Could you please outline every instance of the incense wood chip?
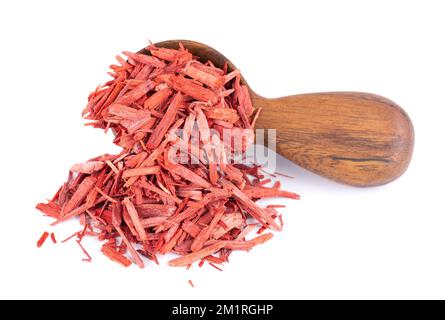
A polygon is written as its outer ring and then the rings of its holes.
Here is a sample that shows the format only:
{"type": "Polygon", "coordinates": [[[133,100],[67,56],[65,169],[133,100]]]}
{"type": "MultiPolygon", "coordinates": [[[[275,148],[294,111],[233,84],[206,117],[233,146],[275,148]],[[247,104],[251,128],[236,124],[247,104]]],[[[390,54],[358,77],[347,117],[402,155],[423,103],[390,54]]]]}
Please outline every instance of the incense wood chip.
{"type": "Polygon", "coordinates": [[[118,251],[108,246],[103,245],[101,250],[105,256],[106,256],[110,259],[121,264],[126,267],[130,266],[132,263],[130,260],[118,251]]]}
{"type": "Polygon", "coordinates": [[[273,188],[259,187],[248,187],[243,190],[243,191],[246,196],[250,198],[256,198],[260,199],[261,198],[280,197],[284,197],[294,199],[299,199],[299,195],[298,194],[282,190],[278,190],[273,188]]]}
{"type": "Polygon", "coordinates": [[[178,92],[173,99],[163,117],[150,136],[147,143],[147,149],[153,149],[158,147],[165,135],[165,134],[170,127],[172,125],[179,107],[182,102],[182,95],[178,92]]]}
{"type": "Polygon", "coordinates": [[[38,248],[42,247],[43,243],[45,242],[49,235],[49,233],[45,231],[41,236],[37,242],[37,246],[38,248]]]}
{"type": "Polygon", "coordinates": [[[75,172],[89,174],[99,171],[104,168],[105,163],[101,161],[87,161],[87,162],[76,164],[72,166],[70,170],[71,172],[75,172]]]}
{"type": "Polygon", "coordinates": [[[123,200],[123,203],[126,207],[134,226],[141,240],[144,241],[148,238],[145,232],[144,227],[140,219],[137,211],[133,203],[131,202],[129,197],[128,197],[123,200]]]}
{"type": "Polygon", "coordinates": [[[189,265],[198,260],[202,259],[207,256],[211,255],[217,252],[223,248],[226,248],[234,250],[249,250],[255,246],[263,243],[271,239],[273,236],[270,232],[269,234],[265,234],[248,241],[219,241],[202,249],[199,251],[191,253],[187,255],[170,261],[169,265],[177,267],[180,266],[185,266],[189,265]]]}
{"type": "Polygon", "coordinates": [[[86,258],[83,258],[82,261],[87,262],[91,262],[92,260],[91,256],[89,254],[85,249],[81,243],[81,238],[77,240],[76,241],[83,252],[85,254],[86,258]]]}
{"type": "Polygon", "coordinates": [[[61,214],[62,216],[78,207],[78,206],[85,198],[90,191],[94,186],[97,181],[97,179],[92,176],[89,176],[84,179],[78,187],[76,191],[72,196],[70,199],[62,209],[62,213],[61,214]]]}
{"type": "Polygon", "coordinates": [[[126,178],[138,176],[143,176],[156,174],[160,172],[160,166],[150,166],[152,167],[137,168],[129,169],[124,171],[122,175],[122,178],[126,178]]]}

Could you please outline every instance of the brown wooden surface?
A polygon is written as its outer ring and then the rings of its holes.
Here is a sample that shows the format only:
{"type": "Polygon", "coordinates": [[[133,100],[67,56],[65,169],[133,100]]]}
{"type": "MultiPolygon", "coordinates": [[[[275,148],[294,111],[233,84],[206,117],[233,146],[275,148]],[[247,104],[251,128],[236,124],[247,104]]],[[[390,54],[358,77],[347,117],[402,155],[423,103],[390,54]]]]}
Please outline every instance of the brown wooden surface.
{"type": "Polygon", "coordinates": [[[413,130],[410,120],[404,111],[391,101],[375,95],[363,93],[320,93],[299,95],[274,99],[267,99],[254,95],[253,98],[255,107],[263,107],[262,113],[257,122],[257,128],[275,128],[277,132],[277,152],[301,166],[328,178],[344,183],[360,186],[369,186],[385,184],[399,177],[406,169],[410,161],[413,147],[413,130]]]}
{"type": "MultiPolygon", "coordinates": [[[[358,186],[373,186],[387,183],[399,177],[407,168],[412,155],[414,140],[414,130],[408,115],[395,103],[385,98],[373,94],[352,92],[320,93],[298,95],[272,99],[263,98],[250,89],[254,108],[262,107],[262,112],[256,124],[256,128],[277,129],[277,152],[301,166],[320,175],[342,183],[358,186]]],[[[220,53],[212,48],[194,41],[180,40],[195,55],[200,57],[203,61],[210,60],[218,66],[222,66],[226,60],[233,70],[234,65],[220,53]]],[[[178,40],[159,42],[159,46],[178,48],[178,40]]]]}

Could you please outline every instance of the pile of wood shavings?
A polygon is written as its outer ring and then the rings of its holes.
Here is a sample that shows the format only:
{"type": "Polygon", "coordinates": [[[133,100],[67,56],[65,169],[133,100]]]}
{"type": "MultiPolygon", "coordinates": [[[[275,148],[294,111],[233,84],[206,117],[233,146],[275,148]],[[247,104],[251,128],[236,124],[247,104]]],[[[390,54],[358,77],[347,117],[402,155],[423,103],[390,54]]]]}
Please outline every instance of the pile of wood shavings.
{"type": "Polygon", "coordinates": [[[253,109],[247,87],[241,84],[239,70],[227,72],[227,66],[218,69],[210,61],[201,63],[181,45],[177,50],[162,48],[151,45],[145,49],[152,55],[124,52],[128,61],[117,55],[118,65],[110,65],[112,79],[91,93],[83,115],[94,127],[113,131],[115,138],[114,142],[123,149],[120,154],[99,156],[86,162],[72,166],[67,180],[48,203],[39,203],[36,208],[55,219],[54,225],[78,216],[83,229],[73,235],[90,262],[91,258],[80,243],[85,236],[93,236],[105,242],[102,247],[103,254],[127,267],[133,263],[144,268],[143,256],[157,263],[157,254],[176,253],[179,257],[169,262],[170,266],[189,266],[196,261],[207,261],[213,264],[225,263],[233,250],[247,250],[272,238],[272,233],[261,234],[266,229],[282,230],[281,216],[276,210],[280,205],[261,207],[255,201],[259,199],[274,197],[298,198],[297,194],[280,190],[280,182],[276,182],[270,187],[265,186],[272,181],[261,174],[259,166],[233,163],[226,160],[234,153],[243,152],[253,141],[253,127],[259,112],[253,109]],[[178,161],[175,146],[180,145],[189,161],[178,161]],[[201,147],[197,147],[191,138],[194,133],[198,134],[201,147]],[[258,229],[254,237],[246,241],[246,236],[258,229]],[[230,140],[220,138],[224,134],[228,134],[230,140]],[[243,143],[233,143],[237,139],[243,143]]]}

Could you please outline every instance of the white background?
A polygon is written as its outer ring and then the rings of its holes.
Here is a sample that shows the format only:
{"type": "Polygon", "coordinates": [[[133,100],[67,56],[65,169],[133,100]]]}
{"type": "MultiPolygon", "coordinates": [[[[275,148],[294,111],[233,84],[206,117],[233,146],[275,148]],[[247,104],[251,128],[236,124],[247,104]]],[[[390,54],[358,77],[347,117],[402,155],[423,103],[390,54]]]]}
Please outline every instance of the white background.
{"type": "Polygon", "coordinates": [[[0,298],[211,298],[282,298],[286,299],[339,298],[445,298],[445,274],[444,145],[445,9],[442,1],[181,1],[43,1],[0,1],[1,174],[0,261],[0,298]],[[135,266],[125,269],[103,257],[95,240],[87,240],[84,244],[93,257],[93,263],[82,262],[82,254],[74,242],[53,246],[49,240],[41,249],[36,249],[36,241],[44,230],[54,231],[60,240],[79,228],[76,221],[53,229],[47,225],[50,221],[34,209],[35,204],[51,196],[65,179],[72,164],[102,153],[118,151],[100,130],[83,126],[81,115],[88,93],[107,78],[106,73],[116,54],[124,50],[137,50],[145,46],[150,38],[153,42],[178,38],[190,39],[206,43],[220,50],[239,67],[251,86],[262,95],[273,97],[299,93],[342,90],[368,91],[386,96],[400,104],[410,115],[416,131],[416,145],[411,166],[402,178],[384,187],[360,189],[337,184],[318,177],[280,158],[278,170],[293,175],[296,179],[282,179],[284,188],[301,194],[301,201],[274,201],[289,205],[283,210],[286,228],[269,242],[246,253],[235,253],[222,273],[210,267],[186,269],[169,268],[163,258],[160,267],[150,263],[142,271],[135,266]],[[197,288],[191,288],[187,282],[190,278],[197,288]]]}

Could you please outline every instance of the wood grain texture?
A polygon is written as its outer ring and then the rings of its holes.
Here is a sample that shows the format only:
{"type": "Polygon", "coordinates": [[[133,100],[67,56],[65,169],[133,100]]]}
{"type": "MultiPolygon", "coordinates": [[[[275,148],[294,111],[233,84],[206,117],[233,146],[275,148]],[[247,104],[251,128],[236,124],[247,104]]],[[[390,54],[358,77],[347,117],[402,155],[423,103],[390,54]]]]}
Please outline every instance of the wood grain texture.
{"type": "MultiPolygon", "coordinates": [[[[256,128],[277,129],[277,152],[301,166],[320,175],[339,182],[357,186],[373,186],[385,184],[397,178],[407,169],[412,155],[414,143],[414,130],[408,115],[395,103],[385,98],[370,93],[345,92],[305,94],[272,99],[265,98],[257,94],[249,87],[254,108],[262,107],[262,111],[256,124],[256,128]]],[[[210,60],[216,65],[222,67],[227,60],[230,70],[236,68],[229,60],[216,50],[204,44],[188,40],[170,40],[156,44],[163,47],[178,48],[178,42],[181,41],[186,48],[204,62],[210,60]]],[[[248,85],[243,77],[243,83],[248,85]]],[[[144,49],[140,52],[148,53],[144,49]]]]}
{"type": "Polygon", "coordinates": [[[343,92],[339,93],[319,93],[298,95],[274,99],[268,99],[252,94],[255,107],[262,107],[262,113],[257,122],[257,128],[273,128],[277,130],[277,152],[301,166],[318,174],[336,181],[357,186],[373,186],[387,183],[399,177],[407,168],[413,151],[414,133],[411,121],[403,110],[392,101],[376,95],[364,93],[343,92]]]}

